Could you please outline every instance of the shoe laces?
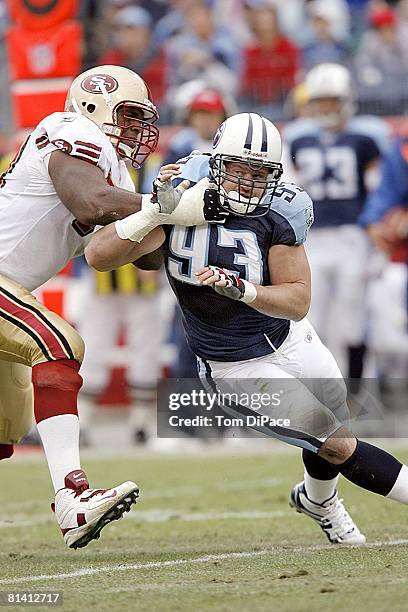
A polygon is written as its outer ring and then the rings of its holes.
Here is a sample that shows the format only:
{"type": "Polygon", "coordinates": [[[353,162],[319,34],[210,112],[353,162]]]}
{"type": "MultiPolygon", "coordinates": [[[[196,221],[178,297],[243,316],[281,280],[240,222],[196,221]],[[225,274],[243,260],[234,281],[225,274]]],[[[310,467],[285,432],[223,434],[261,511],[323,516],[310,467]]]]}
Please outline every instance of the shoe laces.
{"type": "Polygon", "coordinates": [[[343,505],[343,498],[337,498],[327,506],[327,511],[321,519],[321,524],[325,531],[331,534],[341,537],[357,529],[351,517],[343,505]]]}

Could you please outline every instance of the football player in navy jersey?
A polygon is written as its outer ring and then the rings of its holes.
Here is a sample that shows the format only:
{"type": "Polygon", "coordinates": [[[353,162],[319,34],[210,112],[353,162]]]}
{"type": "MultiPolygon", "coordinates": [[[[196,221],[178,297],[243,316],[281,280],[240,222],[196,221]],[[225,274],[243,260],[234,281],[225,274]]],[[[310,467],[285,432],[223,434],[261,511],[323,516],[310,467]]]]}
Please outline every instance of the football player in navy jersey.
{"type": "Polygon", "coordinates": [[[388,146],[389,128],[384,121],[376,117],[353,117],[354,108],[350,73],[343,65],[324,63],[312,69],[306,76],[305,85],[309,98],[309,117],[289,124],[285,131],[285,139],[294,168],[287,168],[289,176],[296,177],[296,182],[308,192],[313,201],[315,221],[306,247],[313,278],[313,294],[309,318],[319,334],[335,355],[343,372],[353,379],[360,378],[362,374],[366,312],[365,303],[366,283],[370,249],[367,237],[357,222],[369,191],[377,180],[377,165],[384,151],[388,146]]]}
{"type": "Polygon", "coordinates": [[[312,204],[306,192],[294,185],[281,182],[281,138],[272,122],[254,113],[242,113],[228,118],[217,131],[211,155],[197,154],[161,168],[155,187],[160,196],[160,206],[153,195],[151,202],[145,201],[142,211],[97,232],[88,246],[86,254],[89,264],[101,270],[111,269],[126,261],[133,261],[162,244],[168,278],[182,308],[187,340],[198,358],[199,368],[204,384],[221,392],[254,392],[271,393],[284,387],[285,394],[279,407],[270,405],[255,411],[239,404],[224,406],[227,413],[238,416],[263,415],[290,418],[290,426],[255,425],[254,429],[303,449],[304,480],[292,489],[290,500],[292,506],[317,522],[332,543],[361,544],[366,541],[337,495],[337,482],[340,474],[361,487],[408,504],[408,468],[383,450],[355,438],[344,423],[347,419],[346,389],[336,362],[305,317],[310,304],[310,272],[303,245],[313,219],[312,204]],[[194,185],[184,191],[188,181],[194,185]]]}

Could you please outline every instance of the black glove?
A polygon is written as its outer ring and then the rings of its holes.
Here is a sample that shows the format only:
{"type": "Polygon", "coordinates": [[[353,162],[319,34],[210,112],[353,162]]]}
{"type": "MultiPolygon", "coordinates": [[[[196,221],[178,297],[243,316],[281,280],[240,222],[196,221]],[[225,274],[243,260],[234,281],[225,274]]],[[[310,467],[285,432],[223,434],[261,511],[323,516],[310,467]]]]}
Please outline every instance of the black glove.
{"type": "Polygon", "coordinates": [[[203,212],[205,220],[210,223],[212,222],[217,223],[224,222],[227,217],[228,217],[229,213],[221,206],[218,192],[215,188],[211,188],[206,189],[204,193],[204,201],[203,212]]]}

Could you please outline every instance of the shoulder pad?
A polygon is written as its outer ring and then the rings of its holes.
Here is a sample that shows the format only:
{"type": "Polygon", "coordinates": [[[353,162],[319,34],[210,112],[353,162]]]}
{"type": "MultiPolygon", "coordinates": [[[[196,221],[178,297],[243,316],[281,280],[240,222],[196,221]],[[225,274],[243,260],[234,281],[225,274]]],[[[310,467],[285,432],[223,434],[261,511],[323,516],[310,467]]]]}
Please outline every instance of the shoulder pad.
{"type": "Polygon", "coordinates": [[[54,150],[59,150],[97,165],[102,156],[103,151],[111,150],[112,146],[109,140],[95,124],[87,118],[75,113],[54,113],[43,120],[37,127],[35,142],[39,151],[43,157],[54,150]]]}
{"type": "Polygon", "coordinates": [[[319,133],[320,129],[317,123],[311,119],[304,118],[295,120],[287,124],[282,133],[283,138],[286,142],[290,144],[296,140],[303,137],[312,136],[316,137],[319,133]]]}
{"type": "Polygon", "coordinates": [[[380,150],[382,154],[386,153],[390,147],[392,139],[391,128],[389,124],[379,117],[366,115],[368,116],[359,116],[352,118],[348,124],[347,128],[350,133],[363,135],[371,138],[380,150]]]}
{"type": "Polygon", "coordinates": [[[177,163],[181,165],[181,174],[177,178],[182,180],[187,179],[192,183],[196,183],[202,179],[208,177],[210,172],[209,162],[210,156],[202,154],[197,151],[193,151],[189,156],[177,161],[177,163]]]}
{"type": "Polygon", "coordinates": [[[271,206],[271,210],[284,217],[291,226],[294,232],[296,239],[295,245],[300,245],[304,243],[307,237],[307,234],[314,220],[313,205],[311,198],[305,191],[293,183],[281,182],[277,187],[274,192],[271,206]]]}

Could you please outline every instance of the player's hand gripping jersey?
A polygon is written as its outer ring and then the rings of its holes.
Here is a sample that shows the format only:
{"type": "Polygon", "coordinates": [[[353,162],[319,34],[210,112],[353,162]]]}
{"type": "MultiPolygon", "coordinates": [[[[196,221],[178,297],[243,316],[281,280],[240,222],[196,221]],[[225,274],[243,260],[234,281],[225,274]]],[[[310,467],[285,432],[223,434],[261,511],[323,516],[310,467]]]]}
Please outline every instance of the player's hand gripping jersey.
{"type": "MultiPolygon", "coordinates": [[[[271,209],[265,216],[251,218],[229,215],[223,223],[214,223],[190,227],[165,226],[166,237],[165,248],[168,278],[182,308],[185,327],[191,350],[201,358],[219,361],[235,361],[264,356],[280,346],[289,332],[290,321],[267,316],[240,302],[231,300],[215,292],[213,288],[198,285],[195,275],[196,271],[209,264],[224,268],[255,284],[271,285],[268,268],[268,252],[273,245],[301,245],[306,239],[308,230],[313,221],[312,203],[307,193],[293,184],[281,183],[276,189],[274,195],[266,193],[265,198],[273,197],[271,209]]],[[[194,183],[210,175],[209,156],[196,155],[178,162],[183,164],[181,179],[187,179],[194,183]]]]}
{"type": "MultiPolygon", "coordinates": [[[[119,160],[110,141],[95,124],[85,117],[74,113],[54,113],[43,120],[26,140],[9,168],[0,178],[0,221],[1,229],[0,252],[0,273],[19,283],[31,291],[45,282],[59,271],[74,257],[81,255],[94,228],[78,223],[71,212],[61,203],[48,173],[48,164],[51,152],[59,150],[99,167],[110,184],[134,192],[134,187],[124,162],[119,160]]],[[[87,185],[80,185],[78,189],[86,189],[87,185]]]]}

